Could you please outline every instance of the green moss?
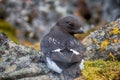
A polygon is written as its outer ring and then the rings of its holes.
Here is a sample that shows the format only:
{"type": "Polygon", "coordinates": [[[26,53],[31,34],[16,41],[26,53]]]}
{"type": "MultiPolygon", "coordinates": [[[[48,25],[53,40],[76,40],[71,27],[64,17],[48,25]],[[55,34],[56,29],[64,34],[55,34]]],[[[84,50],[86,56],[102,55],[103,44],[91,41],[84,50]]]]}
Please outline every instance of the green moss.
{"type": "Polygon", "coordinates": [[[2,32],[6,33],[9,38],[13,41],[17,43],[18,43],[18,41],[16,37],[15,36],[15,31],[14,27],[7,22],[2,20],[0,20],[0,34],[2,32]]]}
{"type": "Polygon", "coordinates": [[[82,72],[83,74],[83,78],[84,76],[85,80],[120,80],[120,62],[114,61],[107,61],[97,60],[95,61],[86,61],[85,64],[85,68],[82,72]]]}

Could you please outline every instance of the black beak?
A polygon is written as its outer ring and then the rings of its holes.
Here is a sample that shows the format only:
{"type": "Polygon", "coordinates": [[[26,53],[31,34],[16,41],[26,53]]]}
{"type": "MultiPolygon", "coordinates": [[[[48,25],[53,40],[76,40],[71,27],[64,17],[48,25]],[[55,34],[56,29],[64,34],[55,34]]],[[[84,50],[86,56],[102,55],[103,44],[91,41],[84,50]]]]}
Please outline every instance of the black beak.
{"type": "Polygon", "coordinates": [[[84,34],[84,33],[83,29],[80,29],[76,30],[71,30],[76,34],[84,34]]]}

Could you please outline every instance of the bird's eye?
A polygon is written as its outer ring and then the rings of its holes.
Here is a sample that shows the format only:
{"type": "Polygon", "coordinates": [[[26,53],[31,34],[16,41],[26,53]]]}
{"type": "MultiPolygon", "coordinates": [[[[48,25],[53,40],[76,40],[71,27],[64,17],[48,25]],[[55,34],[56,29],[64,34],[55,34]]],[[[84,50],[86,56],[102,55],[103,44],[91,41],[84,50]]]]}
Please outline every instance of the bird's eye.
{"type": "Polygon", "coordinates": [[[75,25],[71,23],[68,25],[73,26],[75,25]]]}
{"type": "Polygon", "coordinates": [[[70,22],[65,22],[70,26],[74,26],[74,24],[70,22]]]}

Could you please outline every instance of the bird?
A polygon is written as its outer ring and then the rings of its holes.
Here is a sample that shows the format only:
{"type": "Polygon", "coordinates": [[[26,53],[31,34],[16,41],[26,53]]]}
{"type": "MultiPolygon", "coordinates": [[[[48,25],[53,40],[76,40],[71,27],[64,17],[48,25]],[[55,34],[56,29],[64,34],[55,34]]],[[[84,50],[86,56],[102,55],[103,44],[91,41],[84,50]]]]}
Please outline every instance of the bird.
{"type": "Polygon", "coordinates": [[[77,34],[83,34],[84,32],[83,28],[82,27],[81,23],[79,19],[73,16],[68,16],[64,17],[58,20],[56,23],[46,35],[42,38],[41,43],[41,50],[43,53],[45,57],[46,63],[49,69],[60,74],[63,73],[64,73],[64,75],[68,74],[72,76],[77,74],[77,73],[76,69],[81,70],[84,68],[84,54],[83,54],[86,48],[85,47],[74,35],[77,34]],[[72,71],[74,72],[71,72],[72,71]]]}

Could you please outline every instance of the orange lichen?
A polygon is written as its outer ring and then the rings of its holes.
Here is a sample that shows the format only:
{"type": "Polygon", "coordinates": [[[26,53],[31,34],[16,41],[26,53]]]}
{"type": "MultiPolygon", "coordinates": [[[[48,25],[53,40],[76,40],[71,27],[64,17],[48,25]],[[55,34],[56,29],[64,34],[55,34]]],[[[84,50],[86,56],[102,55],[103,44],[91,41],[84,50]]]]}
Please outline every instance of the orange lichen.
{"type": "Polygon", "coordinates": [[[120,39],[116,38],[114,39],[113,40],[114,44],[115,43],[119,42],[119,40],[120,39]]]}
{"type": "Polygon", "coordinates": [[[40,43],[39,42],[32,44],[31,42],[25,41],[22,43],[24,46],[28,46],[33,48],[39,51],[40,49],[40,43]]]}

